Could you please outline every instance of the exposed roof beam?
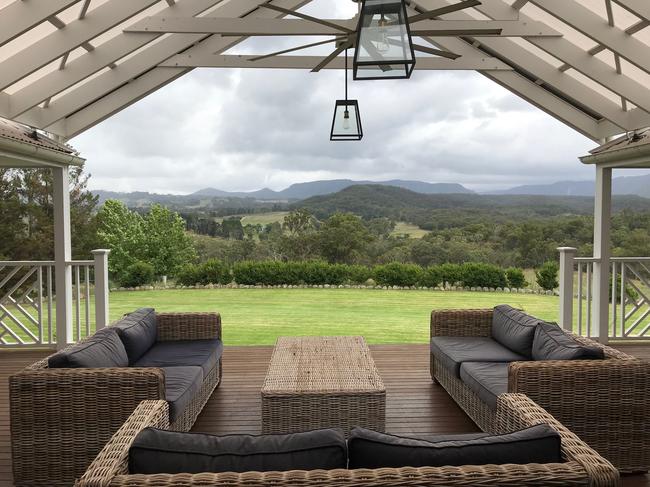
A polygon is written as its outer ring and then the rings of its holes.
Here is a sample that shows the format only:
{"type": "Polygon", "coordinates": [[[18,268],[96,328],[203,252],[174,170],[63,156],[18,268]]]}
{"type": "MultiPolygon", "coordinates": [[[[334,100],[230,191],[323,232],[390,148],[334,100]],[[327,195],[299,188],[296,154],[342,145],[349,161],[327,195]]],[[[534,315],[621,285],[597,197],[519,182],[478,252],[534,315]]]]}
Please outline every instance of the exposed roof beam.
{"type": "MultiPolygon", "coordinates": [[[[502,3],[498,0],[495,3],[494,0],[481,0],[481,4],[494,4],[493,8],[498,9],[498,14],[494,19],[505,20],[519,20],[519,11],[507,4],[502,3]]],[[[428,4],[427,0],[411,0],[406,2],[412,7],[415,6],[420,7],[424,10],[432,10],[435,8],[440,8],[445,5],[444,3],[435,7],[422,7],[426,2],[428,4]]],[[[458,2],[454,2],[455,5],[458,2]]],[[[415,13],[421,13],[420,11],[415,13]]]]}
{"type": "Polygon", "coordinates": [[[629,100],[646,111],[650,111],[650,92],[647,87],[627,76],[618,74],[616,70],[605,62],[587,53],[573,44],[563,39],[537,39],[531,42],[543,50],[566,63],[567,68],[572,67],[579,72],[609,89],[620,96],[629,100]]]}
{"type": "MultiPolygon", "coordinates": [[[[71,137],[94,125],[108,116],[132,104],[135,100],[128,100],[128,96],[123,97],[120,93],[128,93],[130,84],[118,83],[112,85],[111,93],[99,99],[95,98],[86,101],[72,116],[70,111],[67,119],[52,125],[48,130],[57,134],[71,137]]],[[[144,96],[159,87],[192,70],[184,68],[155,68],[159,61],[152,60],[148,71],[144,74],[140,71],[131,77],[138,76],[140,86],[145,84],[144,79],[150,80],[152,88],[144,96]]],[[[219,13],[230,12],[233,17],[237,17],[250,14],[254,10],[253,15],[268,18],[278,18],[278,14],[272,11],[251,9],[252,4],[261,4],[265,0],[236,0],[238,1],[224,3],[223,7],[219,7],[219,13]]],[[[224,38],[214,34],[191,48],[186,52],[206,52],[213,53],[222,52],[240,42],[242,38],[224,38]]],[[[274,0],[278,5],[288,8],[297,8],[310,2],[310,0],[274,0]]],[[[81,86],[98,82],[102,87],[106,80],[99,80],[100,76],[81,86]]],[[[140,56],[135,56],[145,60],[151,46],[143,51],[140,56]]],[[[55,100],[47,110],[53,109],[60,100],[55,100]]],[[[121,63],[113,72],[121,71],[125,63],[121,63]]],[[[170,52],[168,57],[180,51],[170,52]]],[[[190,47],[189,43],[185,48],[190,47]]]]}
{"type": "Polygon", "coordinates": [[[52,0],[33,2],[29,2],[21,0],[16,0],[0,10],[0,46],[8,42],[52,16],[57,14],[65,9],[80,0],[52,0]]]}
{"type": "Polygon", "coordinates": [[[88,16],[82,20],[76,20],[67,25],[64,29],[58,30],[37,41],[0,63],[0,90],[4,89],[17,81],[85,43],[90,39],[98,36],[132,16],[144,10],[159,0],[130,0],[126,2],[108,2],[98,7],[88,16]]]}
{"type": "MultiPolygon", "coordinates": [[[[232,36],[288,36],[292,35],[309,36],[345,35],[345,29],[355,29],[357,19],[339,20],[326,20],[329,24],[339,25],[341,29],[300,19],[260,19],[250,18],[240,19],[209,17],[196,18],[164,17],[158,16],[144,19],[125,29],[125,32],[158,33],[189,33],[218,34],[232,36]]],[[[481,20],[431,20],[419,22],[411,27],[413,35],[468,35],[475,31],[485,30],[484,35],[519,36],[562,36],[559,32],[541,22],[533,21],[522,22],[516,21],[481,20]],[[435,31],[435,33],[428,33],[423,31],[435,31]]],[[[480,31],[473,35],[481,35],[480,31]]]]}
{"type": "Polygon", "coordinates": [[[328,22],[342,26],[338,29],[331,26],[318,24],[302,19],[271,19],[247,18],[203,17],[199,18],[163,17],[148,17],[123,30],[127,32],[188,33],[217,34],[235,36],[247,36],[288,35],[311,36],[341,35],[350,29],[354,29],[355,25],[352,20],[329,20],[328,22]]]}
{"type": "Polygon", "coordinates": [[[650,58],[647,54],[648,45],[629,35],[624,31],[615,27],[610,27],[604,19],[589,9],[581,5],[574,0],[529,0],[535,5],[548,13],[557,17],[585,35],[621,56],[638,67],[650,73],[650,58]]]}
{"type": "Polygon", "coordinates": [[[621,6],[632,12],[639,17],[650,21],[650,3],[646,0],[612,0],[621,6]]]}
{"type": "MultiPolygon", "coordinates": [[[[50,96],[55,95],[74,85],[85,78],[94,74],[107,66],[113,66],[116,61],[156,39],[163,34],[127,34],[123,33],[96,47],[91,56],[81,56],[67,64],[65,71],[55,71],[47,74],[31,83],[12,95],[12,111],[8,114],[0,112],[9,118],[15,118],[42,102],[50,96]]],[[[173,7],[164,9],[159,15],[168,15],[172,13],[179,15],[193,16],[199,14],[221,2],[223,0],[184,0],[173,7]]],[[[170,55],[180,51],[198,41],[205,36],[197,35],[193,36],[175,36],[179,44],[170,45],[170,55]]],[[[248,7],[251,11],[255,6],[248,0],[248,7]]],[[[239,0],[245,5],[245,0],[239,0]]]]}
{"type": "MultiPolygon", "coordinates": [[[[646,87],[627,76],[617,75],[615,70],[605,62],[594,57],[564,38],[528,38],[529,42],[566,63],[560,70],[562,72],[571,67],[594,80],[617,94],[631,101],[636,105],[647,110],[650,109],[650,93],[646,87]]],[[[489,17],[494,17],[500,13],[500,6],[508,6],[503,0],[489,0],[474,8],[489,17]]],[[[635,109],[622,116],[628,119],[627,125],[635,125],[639,122],[634,112],[639,109],[635,109]]],[[[520,12],[520,19],[523,23],[533,19],[520,12]]],[[[641,119],[645,118],[645,112],[640,109],[641,119]]]]}
{"type": "MultiPolygon", "coordinates": [[[[216,55],[190,56],[178,55],[159,65],[165,67],[201,67],[224,68],[248,68],[255,69],[259,68],[294,69],[311,69],[323,60],[323,56],[278,56],[261,59],[257,61],[251,61],[257,55],[216,55]]],[[[455,60],[436,57],[423,57],[418,59],[415,68],[421,70],[513,70],[509,66],[495,58],[486,56],[480,57],[472,57],[462,56],[455,60]]],[[[324,69],[344,69],[345,62],[343,57],[338,57],[328,64],[324,69]]]]}

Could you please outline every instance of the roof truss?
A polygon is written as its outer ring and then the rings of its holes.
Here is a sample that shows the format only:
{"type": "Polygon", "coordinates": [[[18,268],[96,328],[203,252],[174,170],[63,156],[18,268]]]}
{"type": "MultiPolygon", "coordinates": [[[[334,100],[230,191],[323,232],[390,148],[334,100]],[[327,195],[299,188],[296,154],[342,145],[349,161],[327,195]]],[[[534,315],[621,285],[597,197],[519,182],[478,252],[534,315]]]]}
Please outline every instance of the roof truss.
{"type": "MultiPolygon", "coordinates": [[[[250,57],[228,55],[226,51],[250,35],[342,35],[356,26],[356,19],[327,20],[322,25],[295,18],[284,19],[285,9],[296,10],[310,0],[270,0],[279,9],[257,8],[269,0],[106,0],[51,0],[34,3],[15,0],[0,11],[0,52],[10,53],[0,60],[0,115],[69,138],[80,133],[197,67],[310,69],[324,60],[316,56],[279,56],[251,62],[250,57]],[[51,31],[39,37],[32,33],[44,30],[47,23],[51,31]]],[[[417,22],[417,31],[434,47],[460,54],[457,60],[434,57],[419,57],[417,69],[474,69],[594,140],[650,125],[650,38],[646,30],[650,24],[650,3],[644,0],[488,0],[482,3],[464,11],[449,12],[436,19],[417,22]],[[475,36],[457,35],[474,28],[475,36]],[[500,29],[500,36],[486,34],[500,29]]],[[[411,13],[454,5],[459,0],[410,0],[411,13]]],[[[336,59],[328,68],[343,68],[342,59],[336,59]]]]}

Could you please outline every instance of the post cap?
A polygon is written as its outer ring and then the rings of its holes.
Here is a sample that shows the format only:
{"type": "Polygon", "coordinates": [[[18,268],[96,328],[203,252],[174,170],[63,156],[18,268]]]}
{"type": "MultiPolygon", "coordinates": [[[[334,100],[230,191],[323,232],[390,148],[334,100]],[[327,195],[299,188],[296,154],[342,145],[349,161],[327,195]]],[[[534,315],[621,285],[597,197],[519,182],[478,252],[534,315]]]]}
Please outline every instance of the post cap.
{"type": "Polygon", "coordinates": [[[557,250],[562,253],[575,253],[577,252],[577,248],[571,247],[558,247],[557,250]]]}
{"type": "Polygon", "coordinates": [[[96,255],[109,254],[111,251],[111,249],[96,249],[91,251],[91,254],[96,255]]]}

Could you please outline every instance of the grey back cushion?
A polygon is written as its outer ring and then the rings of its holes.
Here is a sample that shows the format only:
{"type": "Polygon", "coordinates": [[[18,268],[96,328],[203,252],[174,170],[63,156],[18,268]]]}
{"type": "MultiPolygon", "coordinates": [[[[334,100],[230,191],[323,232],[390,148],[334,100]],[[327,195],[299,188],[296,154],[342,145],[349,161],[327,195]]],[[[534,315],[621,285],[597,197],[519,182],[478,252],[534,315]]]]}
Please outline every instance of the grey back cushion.
{"type": "Polygon", "coordinates": [[[331,469],[347,468],[347,448],[344,433],[339,429],[325,429],[289,434],[255,436],[251,435],[238,435],[218,436],[203,434],[174,432],[150,428],[146,428],[137,435],[129,451],[129,473],[135,474],[223,472],[272,471],[331,469]]]}
{"type": "Polygon", "coordinates": [[[600,347],[583,345],[567,334],[558,325],[547,323],[540,323],[536,330],[533,343],[532,354],[534,360],[564,360],[589,359],[596,360],[605,358],[603,350],[600,347]]]}
{"type": "Polygon", "coordinates": [[[528,358],[532,358],[532,346],[536,327],[542,320],[529,315],[508,305],[499,305],[494,308],[491,332],[493,338],[502,345],[514,352],[528,358]]]}
{"type": "Polygon", "coordinates": [[[53,368],[92,368],[125,367],[129,365],[128,357],[125,348],[116,331],[111,328],[106,328],[99,331],[85,341],[79,343],[53,355],[48,358],[48,367],[53,368]]]}
{"type": "Polygon", "coordinates": [[[379,468],[386,467],[399,468],[403,467],[450,466],[500,464],[555,463],[561,462],[561,443],[559,434],[548,425],[543,424],[508,434],[490,436],[472,439],[432,442],[380,433],[360,428],[354,428],[348,441],[349,457],[349,468],[379,468]]]}
{"type": "Polygon", "coordinates": [[[154,308],[141,308],[127,315],[120,320],[113,326],[117,331],[125,347],[129,360],[129,364],[133,365],[156,343],[157,333],[156,315],[154,308]]]}

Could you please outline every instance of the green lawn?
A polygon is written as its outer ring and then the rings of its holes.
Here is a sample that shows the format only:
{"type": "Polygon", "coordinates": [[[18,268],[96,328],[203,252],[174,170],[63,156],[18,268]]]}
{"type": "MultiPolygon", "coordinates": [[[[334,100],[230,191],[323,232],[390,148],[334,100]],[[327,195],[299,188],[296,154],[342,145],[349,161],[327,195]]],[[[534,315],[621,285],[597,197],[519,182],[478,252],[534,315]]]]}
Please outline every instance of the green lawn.
{"type": "Polygon", "coordinates": [[[411,224],[404,222],[396,222],[396,226],[392,233],[393,236],[397,236],[406,235],[411,238],[421,238],[429,232],[420,228],[416,225],[411,224]]]}
{"type": "Polygon", "coordinates": [[[557,320],[558,297],[549,296],[497,293],[481,293],[348,289],[187,289],[112,293],[110,297],[112,320],[138,307],[149,306],[161,311],[219,311],[222,316],[224,341],[229,345],[244,345],[273,344],[279,335],[363,335],[369,343],[427,343],[429,334],[429,316],[432,309],[455,308],[488,308],[503,303],[509,303],[544,319],[557,320]]]}

